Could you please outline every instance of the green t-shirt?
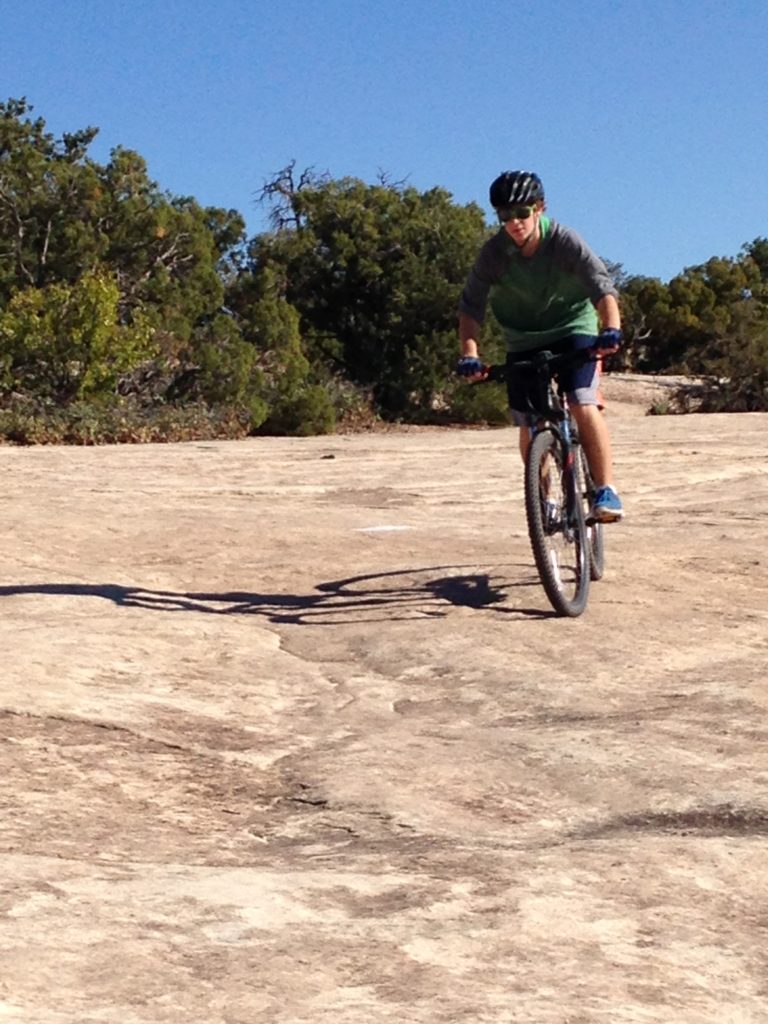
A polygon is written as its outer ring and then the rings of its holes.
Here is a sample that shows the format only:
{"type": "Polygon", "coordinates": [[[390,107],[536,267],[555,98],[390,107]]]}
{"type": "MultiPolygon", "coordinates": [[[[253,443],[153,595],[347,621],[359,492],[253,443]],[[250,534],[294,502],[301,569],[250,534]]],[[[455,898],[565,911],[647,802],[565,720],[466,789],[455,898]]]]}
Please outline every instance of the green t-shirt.
{"type": "Polygon", "coordinates": [[[501,327],[508,351],[541,348],[574,334],[598,334],[598,320],[595,304],[606,295],[619,295],[604,263],[574,231],[542,215],[540,221],[541,239],[534,255],[525,257],[503,228],[483,246],[469,275],[460,301],[459,310],[482,324],[488,302],[501,327]]]}

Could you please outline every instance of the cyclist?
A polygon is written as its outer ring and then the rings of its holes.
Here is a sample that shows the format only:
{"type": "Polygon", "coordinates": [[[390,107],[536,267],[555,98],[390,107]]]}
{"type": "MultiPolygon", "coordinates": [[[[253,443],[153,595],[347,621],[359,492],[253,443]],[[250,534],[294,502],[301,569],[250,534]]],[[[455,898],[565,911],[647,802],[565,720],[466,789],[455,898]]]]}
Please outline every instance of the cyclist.
{"type": "MultiPolygon", "coordinates": [[[[474,381],[483,377],[478,341],[488,301],[502,329],[510,363],[536,350],[547,349],[556,352],[595,347],[606,353],[617,351],[622,339],[618,293],[604,263],[574,231],[545,216],[545,194],[538,174],[526,171],[505,171],[490,185],[490,201],[500,221],[500,229],[481,249],[466,282],[459,304],[459,331],[461,354],[457,369],[462,376],[474,381]]],[[[592,360],[559,373],[577,424],[597,491],[589,521],[612,522],[623,518],[622,502],[614,487],[610,435],[599,405],[598,389],[599,364],[592,360]]],[[[531,434],[525,426],[526,389],[532,385],[530,375],[510,372],[507,386],[510,409],[520,428],[520,451],[525,461],[531,434]]]]}

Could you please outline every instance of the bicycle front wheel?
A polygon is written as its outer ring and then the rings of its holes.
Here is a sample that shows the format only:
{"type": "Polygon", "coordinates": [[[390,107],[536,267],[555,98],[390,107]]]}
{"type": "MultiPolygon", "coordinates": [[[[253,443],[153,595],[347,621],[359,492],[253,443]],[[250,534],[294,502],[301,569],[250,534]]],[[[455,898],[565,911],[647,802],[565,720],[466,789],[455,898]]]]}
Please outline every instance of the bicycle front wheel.
{"type": "Polygon", "coordinates": [[[566,465],[562,441],[552,430],[543,430],[533,438],[528,453],[525,476],[525,499],[530,541],[536,565],[545,592],[557,615],[573,617],[580,615],[586,607],[590,580],[590,554],[582,500],[578,492],[574,464],[566,465]]]}

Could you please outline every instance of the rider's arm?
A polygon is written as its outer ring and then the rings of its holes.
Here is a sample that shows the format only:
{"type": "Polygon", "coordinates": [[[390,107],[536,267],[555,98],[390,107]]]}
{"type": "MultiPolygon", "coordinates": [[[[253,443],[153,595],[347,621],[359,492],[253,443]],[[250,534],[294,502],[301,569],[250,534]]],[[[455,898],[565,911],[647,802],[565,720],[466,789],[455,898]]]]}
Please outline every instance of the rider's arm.
{"type": "Polygon", "coordinates": [[[502,275],[509,259],[505,255],[505,236],[502,231],[483,245],[467,278],[459,303],[459,336],[462,357],[477,357],[481,326],[484,320],[489,292],[491,287],[502,275]]]}
{"type": "Polygon", "coordinates": [[[605,294],[595,303],[602,329],[608,328],[621,329],[621,316],[618,302],[616,298],[613,294],[605,294]]]}
{"type": "Polygon", "coordinates": [[[459,313],[459,336],[461,352],[461,357],[473,357],[477,358],[479,354],[478,341],[480,334],[480,324],[475,319],[464,313],[459,313]]]}
{"type": "Polygon", "coordinates": [[[621,321],[618,303],[619,294],[614,281],[603,260],[595,254],[583,239],[570,228],[555,223],[550,244],[556,262],[560,268],[574,274],[581,282],[587,295],[597,310],[602,328],[620,329],[621,321]]]}

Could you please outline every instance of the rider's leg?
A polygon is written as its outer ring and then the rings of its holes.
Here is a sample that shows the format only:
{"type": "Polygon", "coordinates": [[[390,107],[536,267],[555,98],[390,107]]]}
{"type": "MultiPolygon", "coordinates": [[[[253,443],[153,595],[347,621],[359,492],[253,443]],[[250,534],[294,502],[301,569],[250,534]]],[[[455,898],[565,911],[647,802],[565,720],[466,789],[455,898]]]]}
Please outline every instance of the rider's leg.
{"type": "Polygon", "coordinates": [[[581,440],[596,488],[595,497],[587,518],[587,522],[611,523],[624,517],[621,499],[613,486],[613,471],[610,435],[602,413],[596,405],[579,404],[571,402],[571,410],[578,427],[581,440]]]}
{"type": "Polygon", "coordinates": [[[610,434],[604,417],[597,405],[584,405],[572,403],[571,410],[577,425],[592,477],[596,486],[613,485],[613,471],[611,441],[610,434]]]}
{"type": "Polygon", "coordinates": [[[526,463],[528,451],[530,447],[531,439],[531,432],[529,427],[523,423],[519,425],[518,439],[520,454],[524,465],[526,463]]]}
{"type": "Polygon", "coordinates": [[[519,368],[515,366],[514,360],[528,356],[532,353],[527,352],[507,356],[507,397],[512,419],[519,429],[518,436],[519,451],[524,465],[526,462],[531,440],[531,432],[528,425],[530,413],[522,410],[530,409],[529,394],[535,376],[530,372],[521,372],[519,368]]]}
{"type": "MultiPolygon", "coordinates": [[[[589,360],[570,369],[563,377],[571,410],[577,425],[594,483],[597,487],[613,485],[613,470],[610,433],[601,409],[602,401],[599,390],[600,361],[589,360]]],[[[572,347],[577,351],[591,348],[596,340],[593,335],[574,335],[570,340],[572,347]]]]}
{"type": "MultiPolygon", "coordinates": [[[[574,368],[569,377],[566,387],[568,398],[596,489],[595,499],[589,514],[589,519],[599,522],[613,522],[623,517],[622,502],[613,486],[613,468],[611,442],[609,430],[601,410],[601,399],[599,393],[599,372],[597,363],[589,361],[574,368]]],[[[589,336],[579,335],[571,339],[577,349],[590,347],[595,340],[589,336]]]]}

